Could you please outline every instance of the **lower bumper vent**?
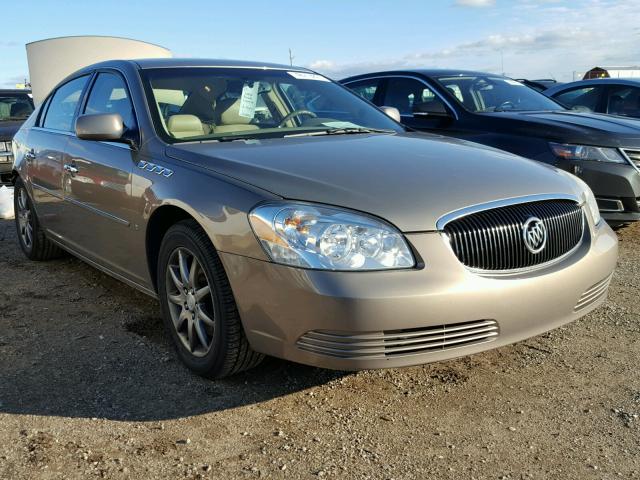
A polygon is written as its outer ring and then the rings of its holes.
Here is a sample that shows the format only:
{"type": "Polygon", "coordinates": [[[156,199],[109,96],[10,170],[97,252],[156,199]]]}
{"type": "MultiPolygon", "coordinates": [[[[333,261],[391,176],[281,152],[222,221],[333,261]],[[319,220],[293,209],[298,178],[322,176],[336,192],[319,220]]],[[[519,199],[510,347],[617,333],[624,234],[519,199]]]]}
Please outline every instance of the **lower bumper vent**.
{"type": "Polygon", "coordinates": [[[499,335],[499,326],[495,320],[479,320],[475,321],[411,329],[396,330],[351,334],[347,332],[311,331],[301,336],[297,342],[297,346],[304,350],[319,354],[342,358],[375,359],[421,354],[492,341],[499,335]]]}
{"type": "Polygon", "coordinates": [[[612,276],[608,276],[608,277],[604,279],[592,286],[583,293],[580,298],[578,302],[574,308],[574,312],[577,312],[586,308],[595,303],[602,298],[606,296],[608,289],[612,276]]]}

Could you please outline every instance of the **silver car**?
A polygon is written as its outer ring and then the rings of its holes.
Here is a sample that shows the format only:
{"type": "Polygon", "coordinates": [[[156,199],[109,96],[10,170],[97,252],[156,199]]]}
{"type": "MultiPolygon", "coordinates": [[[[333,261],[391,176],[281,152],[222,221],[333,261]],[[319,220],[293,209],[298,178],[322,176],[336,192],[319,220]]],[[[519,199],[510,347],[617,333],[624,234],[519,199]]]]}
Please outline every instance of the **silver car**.
{"type": "Polygon", "coordinates": [[[229,61],[163,59],[108,62],[87,67],[62,81],[21,128],[14,141],[16,222],[21,249],[32,260],[48,260],[65,250],[144,293],[158,298],[166,327],[184,363],[200,375],[217,378],[255,366],[265,354],[307,364],[346,370],[407,366],[465,355],[515,342],[577,319],[603,303],[617,257],[617,237],[599,216],[597,204],[587,185],[567,173],[503,152],[454,139],[411,133],[365,100],[315,72],[287,66],[229,61]]]}

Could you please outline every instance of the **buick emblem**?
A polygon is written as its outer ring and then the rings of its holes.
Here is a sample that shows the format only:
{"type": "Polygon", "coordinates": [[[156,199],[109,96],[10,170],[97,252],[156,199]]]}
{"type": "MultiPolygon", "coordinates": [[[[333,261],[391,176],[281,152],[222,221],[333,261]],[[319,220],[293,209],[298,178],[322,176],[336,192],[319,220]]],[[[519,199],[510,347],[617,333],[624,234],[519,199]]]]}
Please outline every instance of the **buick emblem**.
{"type": "Polygon", "coordinates": [[[542,220],[536,217],[531,217],[524,223],[522,231],[524,243],[526,247],[531,253],[536,254],[540,252],[545,248],[547,240],[547,230],[542,220]]]}

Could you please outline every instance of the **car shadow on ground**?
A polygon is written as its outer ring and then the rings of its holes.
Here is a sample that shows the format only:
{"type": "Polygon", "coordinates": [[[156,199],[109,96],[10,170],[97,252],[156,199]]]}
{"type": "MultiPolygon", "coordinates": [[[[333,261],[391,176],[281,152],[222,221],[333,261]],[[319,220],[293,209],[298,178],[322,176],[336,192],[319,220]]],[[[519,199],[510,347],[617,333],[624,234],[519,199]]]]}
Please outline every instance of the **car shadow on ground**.
{"type": "Polygon", "coordinates": [[[164,334],[157,301],[135,291],[71,257],[44,263],[28,262],[16,246],[12,224],[0,221],[0,278],[4,279],[0,294],[0,413],[61,416],[75,418],[102,418],[127,421],[154,421],[185,417],[259,403],[339,379],[346,373],[309,367],[269,358],[252,370],[226,379],[214,381],[201,378],[189,372],[179,361],[164,334]]]}

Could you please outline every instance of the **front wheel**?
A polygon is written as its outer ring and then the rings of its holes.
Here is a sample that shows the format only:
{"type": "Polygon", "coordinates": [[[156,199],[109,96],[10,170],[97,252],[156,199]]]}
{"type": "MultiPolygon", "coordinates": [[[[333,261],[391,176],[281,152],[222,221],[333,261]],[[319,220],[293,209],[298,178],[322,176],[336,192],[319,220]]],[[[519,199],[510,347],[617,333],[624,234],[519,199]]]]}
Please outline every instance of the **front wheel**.
{"type": "Polygon", "coordinates": [[[195,221],[187,220],[178,223],[169,229],[162,241],[158,263],[158,286],[164,323],[182,361],[197,374],[210,378],[221,378],[247,369],[259,364],[264,356],[251,349],[244,332],[230,286],[221,262],[207,235],[195,221]]]}
{"type": "Polygon", "coordinates": [[[53,259],[61,255],[62,251],[52,242],[46,237],[44,232],[40,225],[34,209],[33,204],[22,180],[18,178],[15,184],[14,193],[14,209],[15,221],[19,244],[25,256],[31,260],[42,261],[53,259]]]}

